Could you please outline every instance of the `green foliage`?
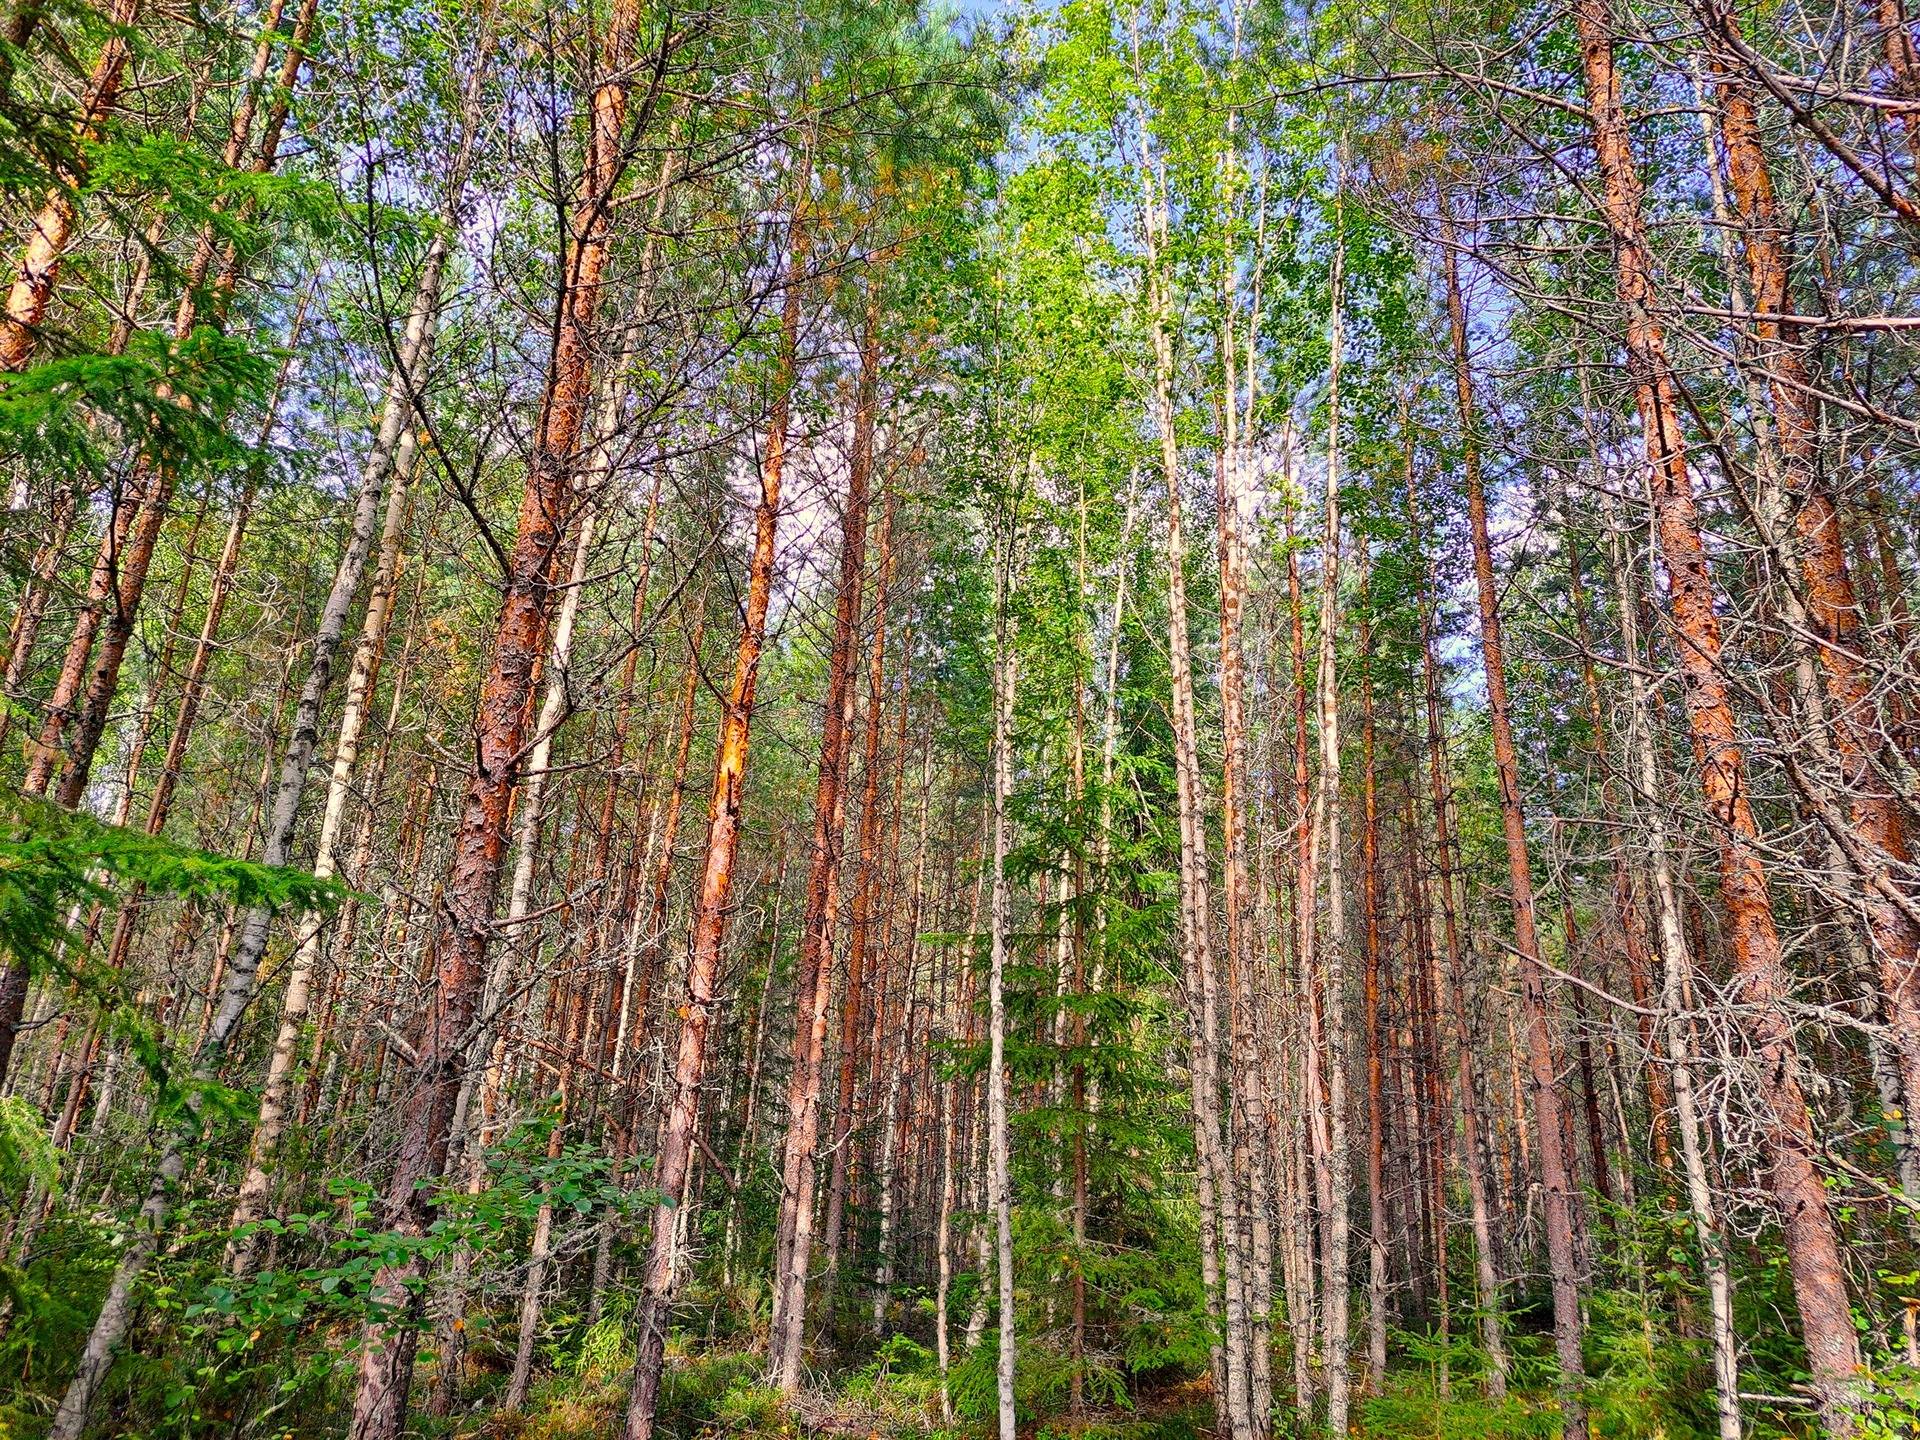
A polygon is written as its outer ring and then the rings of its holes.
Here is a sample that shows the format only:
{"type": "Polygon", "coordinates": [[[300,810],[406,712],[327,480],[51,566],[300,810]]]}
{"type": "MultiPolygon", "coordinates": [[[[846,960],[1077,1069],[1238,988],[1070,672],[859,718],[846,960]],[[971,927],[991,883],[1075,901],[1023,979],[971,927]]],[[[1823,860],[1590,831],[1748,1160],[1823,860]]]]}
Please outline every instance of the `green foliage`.
{"type": "MultiPolygon", "coordinates": [[[[949,1368],[948,1391],[955,1414],[965,1420],[978,1424],[988,1423],[997,1412],[998,1395],[995,1348],[990,1343],[980,1345],[958,1357],[949,1368]]],[[[1016,1383],[1020,1373],[1016,1370],[1016,1383]]]]}
{"type": "Polygon", "coordinates": [[[184,225],[207,232],[219,246],[233,245],[243,253],[259,249],[289,220],[322,237],[338,220],[334,189],[296,173],[211,167],[201,146],[185,138],[160,134],[147,134],[95,146],[87,170],[89,189],[125,199],[142,199],[166,208],[184,225]]]}
{"type": "Polygon", "coordinates": [[[1673,1325],[1670,1309],[1645,1290],[1626,1286],[1596,1291],[1590,1300],[1587,1344],[1591,1382],[1588,1395],[1597,1431],[1620,1440],[1708,1440],[1715,1434],[1710,1357],[1705,1341],[1682,1337],[1673,1325]]]}
{"type": "Polygon", "coordinates": [[[873,1414],[888,1427],[921,1426],[939,1417],[940,1380],[935,1352],[903,1334],[894,1333],[879,1343],[870,1359],[847,1377],[840,1390],[843,1401],[859,1410],[873,1414]]]}
{"type": "Polygon", "coordinates": [[[570,1367],[575,1375],[590,1382],[604,1381],[614,1378],[630,1367],[633,1361],[633,1353],[623,1320],[619,1317],[608,1315],[599,1320],[582,1335],[574,1349],[570,1367]]]}
{"type": "Polygon", "coordinates": [[[1920,1368],[1901,1364],[1876,1373],[1865,1405],[1860,1434],[1864,1440],[1910,1440],[1920,1432],[1920,1368]]]}
{"type": "Polygon", "coordinates": [[[0,1096],[0,1193],[17,1192],[32,1185],[49,1194],[56,1189],[60,1171],[60,1155],[42,1125],[35,1107],[20,1095],[0,1096]]]}
{"type": "Polygon", "coordinates": [[[16,795],[0,800],[0,944],[16,957],[50,961],[55,951],[79,938],[68,929],[65,916],[76,905],[109,898],[111,885],[138,885],[147,891],[191,899],[220,899],[244,909],[330,909],[348,893],[341,884],[289,868],[273,868],[185,847],[164,838],[101,823],[89,816],[16,795]]]}
{"type": "Polygon", "coordinates": [[[273,360],[246,342],[203,324],[181,340],[144,331],[136,332],[121,355],[77,354],[41,361],[0,388],[0,446],[52,472],[102,476],[129,450],[144,456],[146,463],[159,468],[243,461],[247,448],[227,427],[234,410],[263,396],[274,372],[273,360]]]}
{"type": "MultiPolygon", "coordinates": [[[[92,998],[163,1091],[163,1105],[178,1104],[184,1096],[168,1079],[169,1065],[145,1017],[128,1009],[117,975],[102,973],[90,963],[85,934],[72,923],[87,907],[133,888],[190,899],[221,900],[242,908],[331,910],[347,893],[343,885],[288,868],[274,868],[188,848],[167,839],[116,826],[16,794],[0,802],[0,950],[35,974],[56,976],[92,998]]],[[[204,1096],[218,1108],[232,1108],[235,1096],[210,1082],[204,1096]]]]}
{"type": "Polygon", "coordinates": [[[1481,1340],[1481,1316],[1476,1311],[1454,1310],[1452,1317],[1453,1327],[1444,1342],[1436,1330],[1409,1331],[1394,1330],[1392,1350],[1405,1358],[1414,1373],[1424,1372],[1427,1384],[1437,1393],[1441,1375],[1445,1374],[1451,1388],[1462,1393],[1483,1388],[1491,1367],[1481,1340]]]}
{"type": "Polygon", "coordinates": [[[1395,1384],[1387,1394],[1362,1398],[1357,1406],[1363,1433],[1381,1440],[1547,1440],[1561,1433],[1558,1406],[1535,1395],[1512,1393],[1498,1405],[1464,1389],[1442,1399],[1425,1376],[1414,1384],[1395,1384]]]}
{"type": "Polygon", "coordinates": [[[736,1430],[731,1418],[754,1416],[760,1429],[770,1432],[789,1428],[778,1423],[783,1407],[762,1385],[762,1357],[750,1352],[718,1351],[683,1358],[671,1358],[663,1378],[656,1424],[658,1432],[675,1440],[683,1440],[736,1430]]]}
{"type": "Polygon", "coordinates": [[[728,1432],[755,1434],[777,1429],[786,1412],[785,1399],[778,1390],[764,1384],[738,1380],[722,1394],[714,1408],[713,1421],[716,1426],[728,1432]]]}

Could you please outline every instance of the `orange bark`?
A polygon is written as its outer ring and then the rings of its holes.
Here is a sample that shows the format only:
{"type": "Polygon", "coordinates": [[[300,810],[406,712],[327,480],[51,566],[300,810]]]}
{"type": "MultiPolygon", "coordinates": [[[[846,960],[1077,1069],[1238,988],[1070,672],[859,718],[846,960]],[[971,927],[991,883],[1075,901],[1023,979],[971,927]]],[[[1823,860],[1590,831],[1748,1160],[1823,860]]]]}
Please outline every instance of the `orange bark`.
{"type": "MultiPolygon", "coordinates": [[[[877,543],[877,575],[868,666],[867,714],[863,758],[863,790],[859,829],[859,869],[850,916],[846,988],[842,1003],[838,1083],[833,1124],[833,1157],[823,1241],[829,1276],[836,1271],[841,1249],[848,1184],[857,1065],[863,1050],[861,1026],[864,1022],[866,960],[876,904],[880,863],[880,737],[884,722],[886,613],[893,558],[891,545],[896,502],[890,493],[883,511],[877,543]]],[[[877,1027],[875,1050],[886,1032],[884,1025],[877,1027]]],[[[874,1064],[872,1074],[883,1074],[881,1065],[874,1064]]],[[[904,750],[895,763],[904,763],[904,750]]]]}
{"type": "MultiPolygon", "coordinates": [[[[614,10],[603,63],[605,76],[592,95],[585,162],[564,256],[559,321],[503,595],[476,711],[473,751],[432,947],[435,969],[416,1047],[415,1101],[405,1107],[405,1124],[386,1199],[386,1222],[402,1234],[423,1235],[431,1215],[425,1181],[442,1172],[448,1152],[452,1121],[485,977],[487,951],[506,848],[509,813],[529,730],[529,706],[546,640],[559,556],[576,517],[574,472],[591,400],[594,347],[610,230],[610,201],[625,163],[621,140],[626,126],[640,13],[635,0],[621,0],[614,10]]],[[[394,1440],[404,1423],[417,1331],[413,1325],[375,1323],[366,1327],[351,1433],[355,1440],[394,1440]]],[[[418,1303],[407,1283],[421,1264],[416,1258],[381,1271],[372,1288],[388,1304],[405,1311],[418,1303]]],[[[651,109],[671,48],[665,35],[652,62],[651,109]]]]}
{"type": "MultiPolygon", "coordinates": [[[[1900,880],[1911,861],[1910,845],[1899,802],[1882,766],[1884,739],[1865,667],[1861,610],[1851,577],[1839,512],[1819,475],[1818,409],[1801,339],[1795,327],[1777,317],[1792,313],[1788,232],[1778,206],[1751,93],[1723,56],[1715,66],[1729,191],[1741,218],[1756,362],[1764,371],[1771,400],[1784,483],[1794,504],[1799,574],[1822,677],[1828,720],[1855,843],[1844,847],[1862,883],[1888,1031],[1909,1116],[1920,1112],[1920,928],[1912,917],[1913,894],[1900,880]]],[[[1720,35],[1737,39],[1740,21],[1731,9],[1717,3],[1710,18],[1720,35]]],[[[1887,44],[1912,55],[1903,23],[1888,34],[1887,44]]]]}
{"type": "Polygon", "coordinates": [[[832,948],[836,923],[854,699],[854,654],[865,562],[867,516],[878,380],[879,346],[877,296],[870,303],[863,336],[846,496],[842,516],[842,543],[816,791],[810,865],[802,926],[792,1067],[787,1088],[788,1126],[782,1166],[782,1188],[775,1254],[769,1364],[771,1382],[789,1394],[799,1388],[812,1234],[821,1083],[832,981],[832,948]]]}
{"type": "Polygon", "coordinates": [[[1634,382],[1651,482],[1657,538],[1664,564],[1691,737],[1696,747],[1703,798],[1716,823],[1722,903],[1745,1008],[1743,1022],[1759,1056],[1771,1185],[1785,1230],[1789,1266],[1822,1421],[1836,1435],[1852,1434],[1857,1412],[1860,1362],[1834,1218],[1815,1158],[1817,1149],[1786,1003],[1792,984],[1782,957],[1734,713],[1721,663],[1722,641],[1711,572],[1695,506],[1674,377],[1657,314],[1653,259],[1646,239],[1641,187],[1615,66],[1613,27],[1606,0],[1577,0],[1575,11],[1594,143],[1602,184],[1602,210],[1614,251],[1629,371],[1634,382]]]}
{"type": "Polygon", "coordinates": [[[684,1007],[668,1111],[653,1180],[662,1201],[657,1205],[641,1296],[635,1312],[636,1364],[624,1426],[625,1440],[650,1440],[659,1393],[668,1319],[679,1276],[676,1217],[679,1197],[689,1170],[739,840],[751,723],[773,579],[781,489],[785,463],[808,236],[800,211],[809,172],[805,157],[797,167],[793,237],[781,319],[781,378],[769,422],[742,627],[717,745],[706,855],[691,926],[684,1007]]]}
{"type": "MultiPolygon", "coordinates": [[[[140,0],[113,0],[104,17],[111,31],[87,78],[76,129],[76,160],[55,177],[57,182],[32,220],[28,239],[7,297],[4,317],[0,319],[0,373],[25,370],[32,357],[77,217],[76,193],[85,180],[85,148],[99,140],[104,122],[115,106],[132,48],[126,33],[138,17],[140,0]]],[[[278,7],[276,2],[273,20],[264,27],[270,32],[277,27],[278,7]]]]}
{"type": "Polygon", "coordinates": [[[1589,1431],[1583,1400],[1582,1322],[1574,1238],[1574,1204],[1562,1139],[1563,1117],[1537,928],[1518,762],[1504,662],[1504,644],[1476,433],[1477,424],[1467,343],[1466,313],[1458,275],[1456,246],[1445,246],[1448,308],[1481,633],[1481,642],[1511,896],[1515,948],[1520,957],[1528,1075],[1542,1186],[1545,1193],[1547,1245],[1551,1271],[1563,1434],[1570,1440],[1583,1440],[1589,1431]]]}

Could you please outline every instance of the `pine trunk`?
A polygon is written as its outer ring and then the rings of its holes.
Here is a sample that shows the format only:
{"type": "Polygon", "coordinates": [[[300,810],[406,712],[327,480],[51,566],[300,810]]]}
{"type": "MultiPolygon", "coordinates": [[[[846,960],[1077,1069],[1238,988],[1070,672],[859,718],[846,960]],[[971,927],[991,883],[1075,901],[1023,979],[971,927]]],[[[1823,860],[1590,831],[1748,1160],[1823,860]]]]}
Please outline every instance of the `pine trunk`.
{"type": "Polygon", "coordinates": [[[1514,943],[1520,964],[1526,1036],[1525,1049],[1546,1219],[1563,1434],[1570,1440],[1585,1440],[1588,1430],[1584,1399],[1585,1376],[1573,1197],[1562,1138],[1563,1115],[1536,920],[1518,760],[1505,673],[1504,643],[1477,441],[1478,422],[1472,388],[1465,307],[1453,244],[1446,251],[1448,305],[1479,610],[1483,667],[1487,688],[1514,928],[1514,943]]]}
{"type": "Polygon", "coordinates": [[[873,923],[880,863],[880,739],[885,717],[885,648],[888,588],[891,576],[895,504],[891,493],[884,507],[879,533],[868,669],[867,712],[863,756],[863,788],[859,826],[859,864],[850,916],[846,985],[842,1003],[839,1067],[834,1114],[831,1174],[823,1239],[829,1288],[838,1269],[844,1226],[859,1059],[864,1049],[861,1027],[864,1022],[866,960],[873,923]]]}
{"type": "Polygon", "coordinates": [[[1655,309],[1654,268],[1642,211],[1642,190],[1615,67],[1613,22],[1606,0],[1578,0],[1575,10],[1606,225],[1612,237],[1629,370],[1634,381],[1649,466],[1656,536],[1665,567],[1691,737],[1697,750],[1703,799],[1715,822],[1726,927],[1748,1007],[1742,1023],[1760,1056],[1770,1183],[1785,1227],[1788,1261],[1822,1423],[1839,1437],[1855,1432],[1860,1401],[1860,1359],[1836,1225],[1815,1156],[1817,1149],[1786,1004],[1790,986],[1773,913],[1727,681],[1721,669],[1721,632],[1711,572],[1700,529],[1679,415],[1676,383],[1655,309]]]}
{"type": "Polygon", "coordinates": [[[745,605],[732,680],[720,722],[705,860],[690,926],[685,1000],[666,1118],[654,1171],[656,1189],[663,1199],[654,1208],[651,1239],[641,1294],[635,1310],[636,1363],[624,1425],[625,1440],[651,1440],[659,1396],[669,1318],[679,1279],[681,1255],[677,1200],[690,1166],[738,847],[753,708],[774,577],[777,533],[809,236],[801,212],[811,168],[804,154],[796,167],[791,248],[781,312],[780,375],[763,455],[745,605]]]}
{"type": "MultiPolygon", "coordinates": [[[[0,372],[19,373],[30,365],[78,215],[75,197],[85,184],[86,172],[79,158],[57,176],[58,183],[29,223],[27,242],[8,293],[4,319],[0,321],[0,372]]],[[[80,101],[74,156],[85,157],[88,147],[100,139],[105,121],[116,107],[121,84],[133,52],[133,40],[127,33],[139,17],[140,0],[112,0],[103,18],[111,30],[90,71],[80,101]]],[[[273,17],[264,27],[269,33],[278,27],[279,0],[272,0],[273,17]]]]}
{"type": "MultiPolygon", "coordinates": [[[[559,320],[498,617],[481,683],[472,754],[433,940],[431,998],[419,1032],[412,1090],[385,1205],[385,1223],[406,1235],[423,1235],[430,1219],[426,1182],[444,1170],[476,1016],[487,976],[486,958],[506,847],[510,805],[527,745],[529,699],[546,642],[557,558],[577,516],[575,472],[593,392],[593,355],[610,229],[610,201],[621,172],[636,35],[641,19],[636,5],[623,0],[614,9],[603,55],[604,77],[591,96],[586,155],[564,255],[559,320]]],[[[366,1326],[350,1433],[354,1440],[396,1440],[404,1423],[417,1335],[410,1323],[366,1326]]],[[[405,1316],[418,1306],[408,1282],[418,1276],[421,1262],[413,1258],[383,1269],[371,1289],[382,1302],[405,1316]]],[[[645,109],[650,113],[663,77],[668,37],[662,37],[645,109]]]]}
{"type": "Polygon", "coordinates": [[[769,1352],[769,1380],[786,1395],[796,1394],[801,1383],[808,1285],[811,1260],[820,1104],[830,1001],[854,699],[854,664],[865,562],[867,515],[877,402],[879,339],[875,317],[870,311],[863,336],[846,495],[841,518],[841,554],[815,802],[811,860],[803,921],[796,993],[799,999],[787,1099],[788,1125],[783,1157],[769,1352]]]}

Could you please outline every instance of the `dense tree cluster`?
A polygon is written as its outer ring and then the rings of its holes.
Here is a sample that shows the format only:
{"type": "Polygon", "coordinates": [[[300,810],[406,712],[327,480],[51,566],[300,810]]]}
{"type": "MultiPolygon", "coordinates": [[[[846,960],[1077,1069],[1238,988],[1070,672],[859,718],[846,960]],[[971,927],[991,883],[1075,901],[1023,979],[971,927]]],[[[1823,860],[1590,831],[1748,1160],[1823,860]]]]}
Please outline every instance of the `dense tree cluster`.
{"type": "Polygon", "coordinates": [[[1920,1425],[1920,605],[1914,311],[1920,278],[1920,53],[1900,1],[1572,0],[1551,4],[1083,0],[961,15],[903,0],[219,0],[6,0],[0,46],[0,240],[14,260],[0,333],[0,599],[8,616],[0,719],[0,1435],[704,1435],[735,1431],[1282,1435],[1891,1436],[1920,1425]]]}

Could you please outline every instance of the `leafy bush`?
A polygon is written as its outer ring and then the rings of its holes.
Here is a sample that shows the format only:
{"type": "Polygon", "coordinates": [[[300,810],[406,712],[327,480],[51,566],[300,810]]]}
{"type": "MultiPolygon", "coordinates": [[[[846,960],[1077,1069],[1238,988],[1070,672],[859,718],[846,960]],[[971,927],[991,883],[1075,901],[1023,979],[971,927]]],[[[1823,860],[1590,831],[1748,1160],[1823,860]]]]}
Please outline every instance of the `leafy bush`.
{"type": "Polygon", "coordinates": [[[1876,1374],[1860,1431],[1863,1440],[1910,1440],[1920,1433],[1920,1368],[1902,1365],[1876,1374]]]}
{"type": "Polygon", "coordinates": [[[1371,1436],[1429,1440],[1549,1440],[1560,1433],[1559,1409],[1553,1402],[1515,1392],[1498,1405],[1467,1392],[1443,1399],[1423,1387],[1363,1398],[1358,1407],[1364,1433],[1371,1436]]]}

